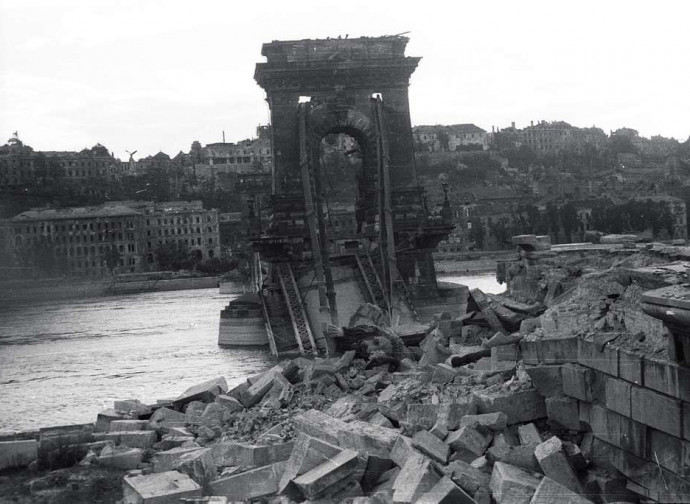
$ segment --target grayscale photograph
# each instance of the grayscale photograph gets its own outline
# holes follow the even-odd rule
[[[226,0],[0,0],[0,504],[615,504],[690,503],[690,35],[690,4],[682,0],[628,0],[449,2],[278,0],[245,3]]]

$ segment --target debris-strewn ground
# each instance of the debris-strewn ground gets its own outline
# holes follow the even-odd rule
[[[586,381],[598,372],[578,363],[581,341],[665,357],[661,329],[639,311],[639,294],[661,277],[643,269],[662,262],[654,258],[611,256],[588,261],[583,257],[557,261],[541,270],[541,295],[532,299],[485,295],[479,290],[471,290],[467,313],[454,319],[443,313],[414,337],[377,325],[382,317],[370,316],[369,326],[332,331],[343,352],[335,357],[287,359],[230,390],[222,377],[190,388],[173,401],[148,406],[133,399],[117,401],[112,409],[100,413],[94,425],[43,430],[36,441],[17,445],[14,466],[35,457],[29,468],[0,477],[0,502],[145,502],[168,495],[171,502],[216,497],[208,502],[388,502],[535,503],[638,502],[641,495],[650,500],[658,490],[632,483],[607,460],[593,413],[598,403],[596,381]],[[523,275],[517,268],[510,275]]]

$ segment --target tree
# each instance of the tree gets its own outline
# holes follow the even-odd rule
[[[181,269],[191,269],[199,259],[196,255],[192,253],[184,242],[173,241],[161,245],[154,250],[154,254],[158,264],[159,270],[165,270],[178,271]]]
[[[546,212],[548,223],[549,232],[553,234],[556,244],[558,241],[558,237],[560,229],[560,221],[558,208],[552,204],[548,204],[546,208]]]
[[[568,242],[572,242],[572,232],[578,229],[579,224],[579,220],[576,208],[570,203],[569,203],[560,208],[560,218],[565,234],[566,238]]]
[[[485,231],[480,219],[476,218],[471,220],[470,224],[469,239],[475,243],[475,248],[483,249],[485,240]]]

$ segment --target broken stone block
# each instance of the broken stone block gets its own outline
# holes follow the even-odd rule
[[[456,452],[468,452],[472,454],[476,457],[483,455],[490,443],[492,438],[491,432],[486,428],[479,424],[467,425],[455,431],[450,432],[444,442],[449,445],[452,450]]]
[[[361,487],[367,494],[375,486],[382,476],[382,475],[396,466],[390,458],[382,458],[374,456],[369,456],[367,459],[365,469],[360,482]]]
[[[446,476],[433,486],[432,489],[422,495],[416,502],[418,504],[475,504],[475,501],[460,488],[449,478]]]
[[[182,498],[202,497],[202,488],[187,475],[174,471],[129,477],[125,477],[123,481],[123,498],[124,504],[165,504],[178,502]]]
[[[173,448],[179,447],[188,442],[194,442],[195,439],[194,436],[172,436],[168,434],[164,435],[163,439],[155,444],[153,447],[156,450],[169,450]]]
[[[209,427],[221,426],[225,413],[226,415],[226,410],[223,406],[216,402],[214,402],[206,405],[205,409],[201,415],[200,419],[201,423]]]
[[[491,495],[489,491],[488,486],[485,488],[480,488],[474,493],[473,497],[476,504],[491,504],[492,502]]]
[[[377,411],[366,421],[370,424],[388,428],[393,428],[393,425],[389,419],[378,411]]]
[[[431,429],[436,422],[439,408],[439,405],[431,404],[409,404],[407,408],[407,413],[406,422],[416,430],[426,430]]]
[[[242,411],[244,407],[240,401],[232,396],[222,394],[216,397],[215,401],[222,406],[231,413]]]
[[[338,446],[338,432],[346,428],[347,424],[324,413],[313,409],[296,415],[292,420],[293,426],[297,432],[301,432],[310,436],[315,437],[334,445]]]
[[[207,488],[211,481],[215,479],[217,475],[217,469],[210,449],[206,448],[187,452],[182,454],[174,464],[173,468],[179,472],[190,476],[195,481],[203,487]]]
[[[579,410],[578,401],[571,397],[550,397],[545,400],[549,421],[563,428],[577,431],[581,430],[579,416]]]
[[[288,459],[293,449],[294,443],[292,442],[281,443],[270,445],[251,445],[243,443],[231,442],[219,442],[210,446],[213,458],[217,466],[238,466],[243,467],[264,466]]]
[[[332,486],[318,498],[308,500],[309,504],[331,504],[335,502],[341,502],[352,503],[358,500],[364,499],[368,499],[368,497],[364,497],[360,483],[354,479],[354,476],[343,479]]]
[[[445,443],[429,432],[427,431],[419,431],[412,437],[412,445],[424,454],[437,461],[443,464],[447,462],[450,453],[450,449],[449,445]]]
[[[152,458],[153,468],[153,472],[157,473],[171,471],[179,460],[186,454],[195,452],[204,449],[197,446],[195,447],[179,447],[157,452]]]
[[[490,475],[483,471],[461,460],[457,460],[448,464],[444,469],[444,473],[452,479],[459,486],[468,493],[473,494],[480,488],[489,486]]]
[[[185,409],[186,423],[192,425],[198,425],[202,424],[201,416],[206,408],[207,403],[200,401],[195,400],[188,403]]]
[[[105,438],[115,444],[127,446],[133,448],[140,448],[144,449],[148,448],[152,448],[157,441],[157,435],[156,431],[132,431],[131,432],[125,431],[113,432],[106,434]]]
[[[534,444],[538,444],[542,442],[541,437],[536,427],[533,423],[518,426],[518,434],[519,440],[521,445]]]
[[[416,453],[413,446],[411,438],[404,436],[399,436],[395,443],[390,456],[393,461],[398,467],[402,468],[405,464],[410,456],[414,453]]]
[[[163,432],[167,432],[170,427],[184,427],[186,423],[186,414],[167,408],[158,408],[153,414],[150,420],[151,425],[157,429],[161,429]]]
[[[473,392],[477,400],[477,405],[479,413],[486,413],[505,412],[508,418],[508,425],[528,422],[546,417],[546,409],[544,399],[536,389],[531,388],[515,391],[507,391],[501,390],[493,392]]]
[[[350,475],[357,467],[359,463],[358,454],[355,450],[342,450],[332,458],[324,462],[294,479],[293,482],[307,499],[312,499],[321,495],[328,490],[331,486]]]
[[[505,463],[533,472],[541,472],[541,468],[538,463],[534,454],[537,444],[528,445],[492,447],[487,450],[487,458],[494,463],[498,461]]]
[[[498,504],[529,504],[540,482],[538,478],[526,471],[517,467],[501,462],[496,462],[491,476],[490,487],[493,497]]]
[[[393,503],[398,504],[415,503],[422,495],[430,490],[438,482],[440,478],[433,468],[429,459],[418,453],[414,453],[408,459],[393,483]]]
[[[395,482],[401,470],[399,467],[394,467],[381,475],[369,492],[369,495],[371,495],[378,499],[383,499],[385,503],[392,501],[393,489]]]
[[[563,394],[562,369],[562,365],[541,365],[537,366],[527,366],[525,370],[530,377],[532,383],[541,395],[546,398]]]
[[[547,476],[543,478],[537,487],[530,504],[591,504],[591,501],[565,487]]]
[[[38,442],[33,439],[31,440],[17,440],[0,442],[0,470],[18,468],[27,466],[38,458]]]
[[[142,403],[137,399],[131,399],[129,400],[122,400],[114,402],[114,408],[116,411],[135,416],[135,417],[145,415],[151,414],[151,407],[147,405]]]
[[[400,434],[397,430],[370,424],[362,421],[355,420],[348,423],[344,423],[345,427],[339,431],[337,437],[339,446],[357,451],[364,455],[374,455],[384,458],[389,457],[396,441]]]
[[[94,430],[98,432],[109,432],[110,428],[110,423],[114,420],[121,420],[128,419],[127,415],[119,412],[114,409],[107,409],[102,411],[97,414],[97,418]]]
[[[334,457],[342,451],[339,447],[302,433],[300,433],[294,442],[294,447],[287,460],[285,468],[278,485],[278,493],[283,494],[296,496],[288,487],[293,480],[299,476],[313,469],[328,460]]]
[[[493,413],[489,413],[474,415],[467,415],[463,417],[460,422],[460,427],[468,425],[475,425],[477,424],[482,425],[493,431],[501,431],[505,429],[507,425],[508,418],[506,414],[502,412],[497,412]]]
[[[225,496],[231,501],[247,501],[261,497],[268,496],[276,493],[278,489],[278,484],[286,466],[286,462],[284,461],[225,477],[222,477],[210,483],[210,490],[213,495]]]
[[[582,495],[585,491],[569,461],[564,449],[563,444],[558,437],[554,436],[538,445],[535,450],[535,456],[545,475],[574,492]]]
[[[452,382],[458,374],[456,370],[451,366],[445,363],[435,364],[434,368],[431,381],[433,383],[437,383],[444,384]]]
[[[149,422],[145,420],[114,420],[110,422],[109,430],[110,432],[131,431],[139,431],[144,430],[147,426]]]
[[[220,395],[226,395],[234,398],[239,401],[242,394],[248,389],[250,385],[247,381],[243,381],[225,393]]]
[[[228,386],[224,377],[218,377],[190,387],[186,390],[177,398],[172,401],[175,408],[178,409],[183,405],[195,400],[207,403],[214,401],[217,396],[223,394],[228,391]]]
[[[119,451],[113,449],[102,452],[100,456],[96,459],[96,463],[103,466],[126,470],[136,469],[143,459],[144,451],[138,448],[132,448]]]
[[[562,366],[562,381],[564,394],[586,402],[592,402],[592,386],[594,379],[594,371],[578,364],[568,363]]]
[[[588,464],[580,448],[577,444],[570,442],[563,442],[564,449],[567,456],[573,468],[577,471],[582,470],[586,468]]]

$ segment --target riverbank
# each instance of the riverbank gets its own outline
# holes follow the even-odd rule
[[[215,288],[219,287],[219,277],[171,277],[135,278],[124,276],[120,277],[116,276],[103,279],[73,279],[67,278],[27,280],[6,280],[1,283],[0,294],[0,304],[5,305],[23,304],[58,300],[76,300],[112,296],[144,293]]]

